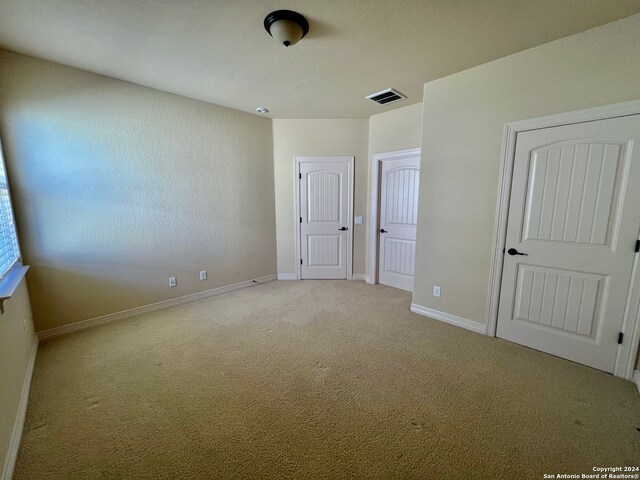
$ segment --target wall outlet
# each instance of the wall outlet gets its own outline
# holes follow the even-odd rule
[[[175,287],[177,284],[176,277],[169,277],[169,287]]]
[[[361,216],[355,216],[355,224],[359,225],[363,223],[363,217]]]
[[[199,272],[199,279],[202,281],[207,279],[207,271],[205,270]]]
[[[441,287],[436,285],[434,285],[433,288],[433,296],[437,297],[441,297]]]

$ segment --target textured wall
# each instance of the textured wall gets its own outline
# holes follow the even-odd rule
[[[5,464],[7,451],[15,423],[18,408],[20,404],[25,377],[35,340],[35,336],[26,284],[23,280],[14,295],[6,304],[5,313],[0,315],[0,475]]]
[[[368,120],[273,120],[274,168],[276,201],[278,268],[278,273],[296,273],[294,206],[294,156],[355,156],[354,215],[362,215],[365,222],[367,198],[367,154]],[[365,274],[366,222],[361,225],[354,225],[353,256],[353,274]]]
[[[373,155],[421,147],[422,137],[422,102],[372,116],[369,120],[369,165],[371,165],[371,159]],[[371,205],[371,193],[367,192],[367,219],[370,219]],[[366,257],[368,260],[370,249],[372,248],[370,235],[366,237]],[[368,173],[367,186],[371,185],[372,172],[369,168]],[[369,261],[366,265],[366,273],[370,276]]]
[[[37,331],[249,279],[276,273],[276,260],[272,133],[271,120],[0,50],[0,124],[25,262],[31,265],[28,280]],[[170,289],[166,279],[171,275],[178,276],[178,286]],[[200,283],[197,272],[207,268],[209,279]]]
[[[640,98],[640,14],[498,60],[425,85],[421,181],[414,303],[483,323],[487,304],[491,252],[504,126],[505,122]],[[442,285],[442,298],[433,297],[431,291],[434,284]]]

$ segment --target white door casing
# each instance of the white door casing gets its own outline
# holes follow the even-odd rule
[[[640,115],[636,115],[521,132],[517,134],[505,246],[528,256],[505,254],[503,267],[497,326],[497,336],[612,373],[618,351],[618,335],[622,330],[635,255],[634,248],[640,230],[640,150],[633,144],[640,141]]]
[[[420,160],[419,155],[406,158],[382,160],[380,170],[380,211],[379,234],[379,257],[378,266],[380,283],[408,291],[413,291],[415,256]]]
[[[327,157],[325,158],[296,158],[297,174],[299,185],[299,227],[300,279],[346,279],[351,277],[352,211],[353,157]]]

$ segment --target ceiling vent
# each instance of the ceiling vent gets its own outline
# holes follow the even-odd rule
[[[391,88],[389,88],[365,97],[381,105],[385,105],[407,98],[406,96],[395,90]]]

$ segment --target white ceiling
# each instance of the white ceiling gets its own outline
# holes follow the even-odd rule
[[[422,87],[425,82],[639,12],[640,0],[244,0],[1,0],[0,5],[0,47],[109,76],[253,113],[257,106],[266,106],[272,118],[361,118],[422,100]],[[262,25],[265,15],[276,9],[293,9],[308,17],[310,32],[298,45],[285,49],[268,36]],[[363,97],[390,86],[409,96],[407,100],[383,108]]]

